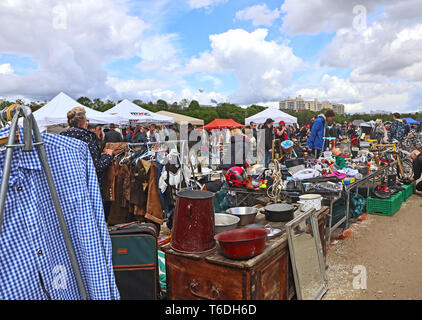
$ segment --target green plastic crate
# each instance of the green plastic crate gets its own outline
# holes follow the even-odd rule
[[[402,191],[403,197],[403,201],[407,201],[412,195],[414,193],[413,189],[413,185],[402,185],[402,187],[406,190]]]
[[[399,193],[402,199],[402,203],[407,201],[407,193],[404,191],[400,191]]]
[[[380,199],[376,198],[368,197],[366,207],[368,215],[369,214],[387,216],[392,216],[400,210],[403,199],[402,193],[401,192],[394,195],[389,199]]]

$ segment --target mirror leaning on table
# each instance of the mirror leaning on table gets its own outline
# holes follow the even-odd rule
[[[320,300],[326,292],[328,286],[325,271],[325,263],[322,250],[322,245],[320,239],[315,207],[308,211],[300,214],[293,220],[286,224],[291,262],[295,284],[297,300]]]

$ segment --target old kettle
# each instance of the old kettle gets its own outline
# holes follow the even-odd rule
[[[172,232],[171,242],[170,247],[176,251],[187,253],[199,253],[209,251],[216,247],[216,242],[214,238],[215,232],[214,194],[208,191],[190,190],[181,190],[177,195]]]

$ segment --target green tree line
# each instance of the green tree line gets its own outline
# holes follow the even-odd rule
[[[143,108],[152,112],[167,111],[189,116],[203,120],[205,125],[217,118],[227,119],[230,118],[243,125],[246,118],[250,117],[264,110],[265,107],[257,105],[252,105],[246,108],[243,108],[235,104],[227,103],[221,103],[216,106],[202,106],[195,100],[190,101],[186,99],[177,102],[169,103],[160,99],[156,103],[150,102],[146,103],[138,99],[132,102]],[[383,122],[394,120],[392,114],[362,114],[356,113],[354,114],[345,114],[343,115],[337,114],[335,121],[341,123],[357,120],[361,120],[368,121],[380,118]],[[102,100],[98,98],[92,100],[87,97],[81,97],[76,101],[85,106],[101,112],[104,112],[112,108],[121,101]],[[318,112],[307,110],[298,111],[284,110],[283,111],[297,118],[300,126],[310,124],[311,117],[316,117],[327,110],[322,110]],[[4,100],[0,100],[0,110],[6,108],[12,104],[24,104],[23,100],[10,101]],[[31,107],[32,111],[36,111],[47,103],[48,101],[38,102],[30,102],[29,106]],[[403,118],[408,117],[416,120],[421,114],[417,113],[411,114],[402,114]]]

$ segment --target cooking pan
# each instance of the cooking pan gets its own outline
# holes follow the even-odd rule
[[[235,207],[226,210],[226,213],[229,214],[236,216],[240,218],[240,222],[237,224],[240,226],[245,226],[245,225],[254,223],[256,216],[259,211],[257,208],[249,207]]]
[[[265,207],[264,208],[264,212],[266,219],[266,220],[274,222],[287,222],[291,221],[294,217],[294,212],[299,208],[289,204],[273,204]]]

